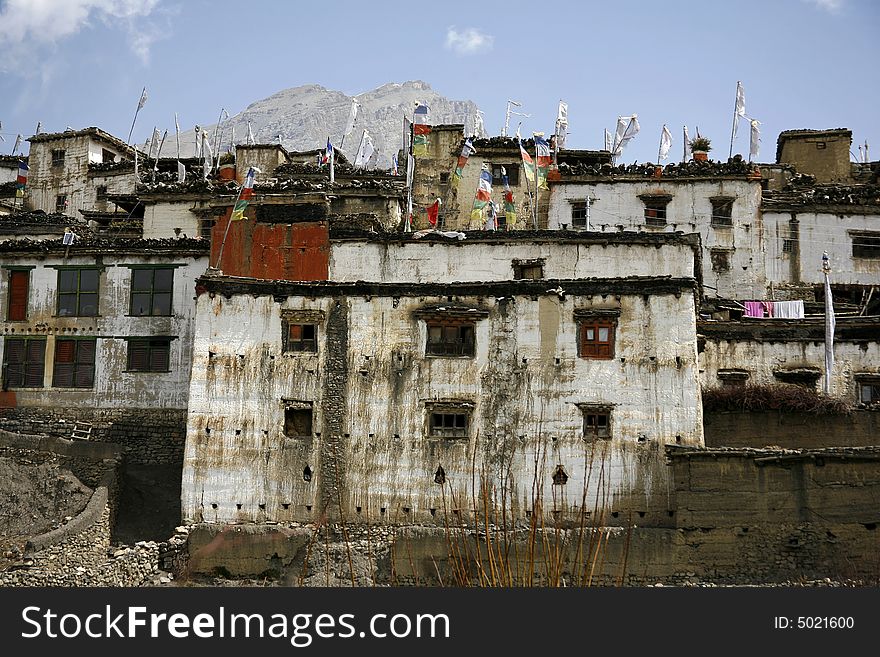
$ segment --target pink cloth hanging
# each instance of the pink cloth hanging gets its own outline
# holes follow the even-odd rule
[[[762,301],[761,303],[763,307],[766,312],[766,317],[774,317],[774,302],[770,301]]]
[[[745,307],[744,317],[761,318],[764,316],[764,308],[761,302],[747,301],[743,303]]]

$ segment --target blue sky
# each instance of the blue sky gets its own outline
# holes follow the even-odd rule
[[[421,78],[450,99],[473,99],[484,112],[487,131],[499,135],[508,98],[522,102],[523,132],[552,131],[559,99],[569,103],[569,147],[602,148],[603,129],[613,130],[617,115],[638,114],[642,131],[624,151],[623,162],[656,160],[661,127],[665,122],[673,133],[672,159],[680,159],[682,124],[713,139],[713,156],[727,157],[736,81],[744,82],[747,114],[762,122],[761,162],[774,160],[776,135],[784,129],[850,127],[856,143],[870,142],[873,161],[880,158],[880,37],[880,4],[872,0],[740,0],[734,3],[693,0],[577,2],[434,2],[155,0],[0,0],[0,89],[1,153],[9,153],[16,133],[32,134],[38,120],[48,132],[97,125],[125,139],[142,86],[147,85],[149,99],[139,117],[133,140],[143,142],[154,125],[173,129],[173,113],[179,112],[182,129],[215,121],[222,106],[232,113],[283,88],[314,83],[353,94],[387,83]],[[748,123],[740,123],[736,152],[748,151]]]

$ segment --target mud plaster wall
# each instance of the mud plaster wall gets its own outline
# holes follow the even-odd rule
[[[10,338],[37,336],[46,338],[43,388],[21,388],[14,390],[14,405],[49,408],[160,408],[183,409],[187,406],[194,310],[194,281],[207,267],[207,257],[179,256],[122,255],[88,256],[71,254],[70,258],[50,257],[17,257],[1,264],[19,266],[32,265],[26,321],[6,321],[2,323],[3,337]],[[166,265],[175,265],[173,281],[172,316],[130,316],[131,265]],[[97,341],[94,388],[52,388],[54,356],[56,338],[95,337]],[[93,317],[57,316],[58,266],[90,266],[100,268],[98,315]],[[171,336],[169,372],[127,372],[127,337]],[[0,287],[0,313],[6,318],[8,305],[8,284]]]
[[[653,276],[694,277],[693,247],[685,244],[644,245],[628,244],[599,244],[516,242],[486,244],[464,240],[455,244],[419,243],[384,243],[360,241],[332,241],[330,255],[330,281],[354,281],[363,280],[368,271],[372,280],[393,282],[414,280],[436,282],[512,280],[514,276],[513,261],[543,260],[543,279],[570,279],[596,277],[639,276]]]
[[[771,411],[704,411],[704,431],[706,446],[757,447],[777,446],[790,449],[815,448],[835,446],[868,446],[880,444],[880,412],[867,410],[857,410],[848,415],[821,415],[806,413]]]
[[[730,180],[656,179],[644,181],[627,181],[584,183],[558,183],[551,185],[548,228],[555,229],[566,223],[571,228],[573,203],[591,199],[591,230],[605,232],[624,230],[700,233],[703,250],[703,281],[713,295],[725,298],[763,298],[767,279],[762,255],[765,249],[764,226],[760,211],[761,192],[760,181]],[[668,195],[672,197],[667,206],[666,226],[658,227],[645,225],[644,203],[640,196],[647,194]],[[732,226],[711,226],[712,197],[733,197]],[[714,248],[728,253],[729,270],[715,272],[710,252]]]
[[[823,284],[822,261],[823,252],[828,251],[831,268],[830,280],[832,284],[847,284],[876,285],[880,279],[880,258],[853,258],[853,241],[866,242],[848,231],[865,231],[877,233],[880,220],[879,214],[835,214],[828,212],[794,212],[767,211],[763,214],[768,237],[764,254],[768,279],[780,282]],[[785,240],[797,234],[797,252],[783,252]],[[797,219],[796,232],[792,227],[791,220]]]
[[[635,509],[657,524],[667,517],[670,493],[661,451],[663,443],[701,444],[702,422],[697,381],[693,295],[682,293],[620,296],[479,298],[359,297],[289,297],[279,302],[268,296],[199,296],[182,496],[185,522],[303,520],[341,511],[349,518],[432,522],[444,505],[467,514],[482,471],[497,487],[504,476],[508,506],[520,517],[533,512],[536,498],[547,512],[578,515],[585,489],[587,509]],[[475,358],[425,358],[426,324],[412,313],[428,304],[454,302],[485,308],[489,316],[476,322]],[[614,360],[586,360],[577,356],[575,309],[620,308]],[[473,405],[468,439],[426,439],[429,402],[455,400]],[[282,312],[321,311],[318,353],[282,353]],[[581,403],[608,405],[612,410],[612,440],[584,441]],[[292,439],[283,435],[285,403],[313,404],[313,435]],[[564,486],[553,486],[550,477],[559,464],[570,477]],[[438,465],[447,473],[445,486],[434,483]],[[302,477],[306,465],[315,473],[309,482]]]
[[[707,388],[720,385],[718,370],[728,368],[743,369],[749,372],[748,384],[777,384],[781,382],[772,374],[778,370],[812,368],[821,372],[816,387],[824,390],[825,347],[823,341],[797,341],[775,342],[751,340],[724,340],[706,339],[704,349],[700,354],[700,383]],[[832,370],[831,394],[854,404],[858,401],[855,375],[862,373],[880,374],[880,341],[850,341],[836,340],[834,344],[834,366]]]

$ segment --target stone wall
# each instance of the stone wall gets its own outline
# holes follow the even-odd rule
[[[127,462],[141,464],[163,464],[181,466],[186,432],[186,410],[117,409],[23,408],[0,409],[0,429],[21,434],[40,434],[69,439],[76,422],[87,422],[92,424],[90,443],[113,443],[120,446]]]

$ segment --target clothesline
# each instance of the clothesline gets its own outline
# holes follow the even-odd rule
[[[804,319],[804,304],[803,300],[796,300],[794,301],[748,301],[744,302],[744,307],[745,311],[743,317],[758,318],[766,318]]]

